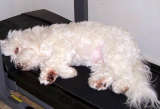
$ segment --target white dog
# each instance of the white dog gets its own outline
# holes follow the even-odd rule
[[[11,61],[13,61],[16,66],[21,66],[25,70],[29,70],[34,68],[39,67],[41,71],[39,79],[41,84],[45,84],[45,85],[53,83],[57,77],[66,78],[71,78],[77,76],[76,70],[69,66],[75,65],[77,66],[80,65],[91,66],[92,72],[88,81],[90,87],[99,90],[104,90],[111,86],[113,91],[118,94],[122,93],[127,96],[127,103],[131,106],[138,108],[140,108],[142,104],[145,106],[150,105],[156,108],[160,108],[160,103],[155,92],[151,86],[150,81],[151,73],[148,67],[143,63],[143,59],[137,46],[133,39],[128,32],[116,27],[108,26],[99,23],[93,22],[79,22],[81,23],[59,24],[54,24],[50,26],[38,26],[24,30],[20,30],[10,31],[6,40],[1,41],[1,47],[2,53],[6,56],[11,56]]]

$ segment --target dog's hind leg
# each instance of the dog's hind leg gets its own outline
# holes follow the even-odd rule
[[[115,92],[117,94],[124,94],[128,91],[130,86],[129,82],[130,81],[124,78],[123,80],[122,78],[113,82],[112,87],[113,92]]]
[[[112,76],[109,71],[110,70],[106,70],[106,67],[104,63],[103,64],[93,65],[91,68],[91,69],[93,72],[92,74],[91,72],[88,82],[90,87],[97,90],[105,90],[106,89],[112,84],[113,80]]]
[[[91,56],[91,58],[92,64],[90,65],[91,67],[92,74],[91,72],[88,82],[90,87],[97,90],[104,90],[106,89],[112,84],[113,80],[111,73],[111,70],[108,65],[104,60],[104,58],[102,50],[103,47],[101,45],[100,47],[96,47],[95,51],[94,49]]]

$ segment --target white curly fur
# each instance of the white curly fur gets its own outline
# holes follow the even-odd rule
[[[24,30],[19,30],[9,31],[7,39],[1,41],[1,47],[2,53],[6,56],[11,56],[11,61],[13,61],[16,66],[21,66],[25,70],[29,70],[40,66],[41,73],[39,79],[41,84],[45,84],[46,85],[54,82],[57,77],[66,78],[71,78],[77,76],[76,70],[69,66],[73,65],[80,65],[91,66],[92,72],[88,81],[90,87],[99,90],[104,90],[111,86],[113,91],[118,94],[121,93],[125,94],[128,98],[127,103],[132,107],[140,108],[142,104],[145,106],[149,104],[155,108],[160,108],[160,103],[157,98],[157,96],[153,88],[151,87],[150,78],[151,73],[148,67],[143,63],[143,59],[137,46],[130,34],[120,28],[109,26],[94,22],[79,22],[81,23],[59,24],[54,24],[50,26],[38,26]]]

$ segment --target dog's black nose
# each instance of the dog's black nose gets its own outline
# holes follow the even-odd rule
[[[16,69],[18,69],[22,70],[23,68],[23,67],[20,63],[16,63],[16,66],[15,64]]]

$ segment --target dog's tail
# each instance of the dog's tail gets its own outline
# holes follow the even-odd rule
[[[134,83],[135,83],[137,84],[133,84],[130,88],[125,94],[127,97],[128,98],[126,103],[129,104],[130,107],[135,107],[133,108],[141,109],[143,107],[151,107],[155,109],[160,109],[160,101],[158,100],[156,92],[154,90],[151,85],[151,74],[150,70],[145,64],[141,63],[137,66],[137,67],[134,73],[137,74],[135,73],[140,74],[136,77],[135,77],[136,79]],[[140,71],[143,73],[138,73]]]
[[[136,85],[135,83],[136,89],[134,90],[130,90],[127,92],[126,93],[127,99],[128,97],[127,104],[131,105],[130,106],[130,107],[134,107],[138,109],[141,109],[141,107],[146,107],[151,106],[151,107],[156,109],[160,109],[160,102],[157,98],[157,96],[155,92],[149,84],[145,83],[146,84],[142,83],[144,84],[138,84]]]

